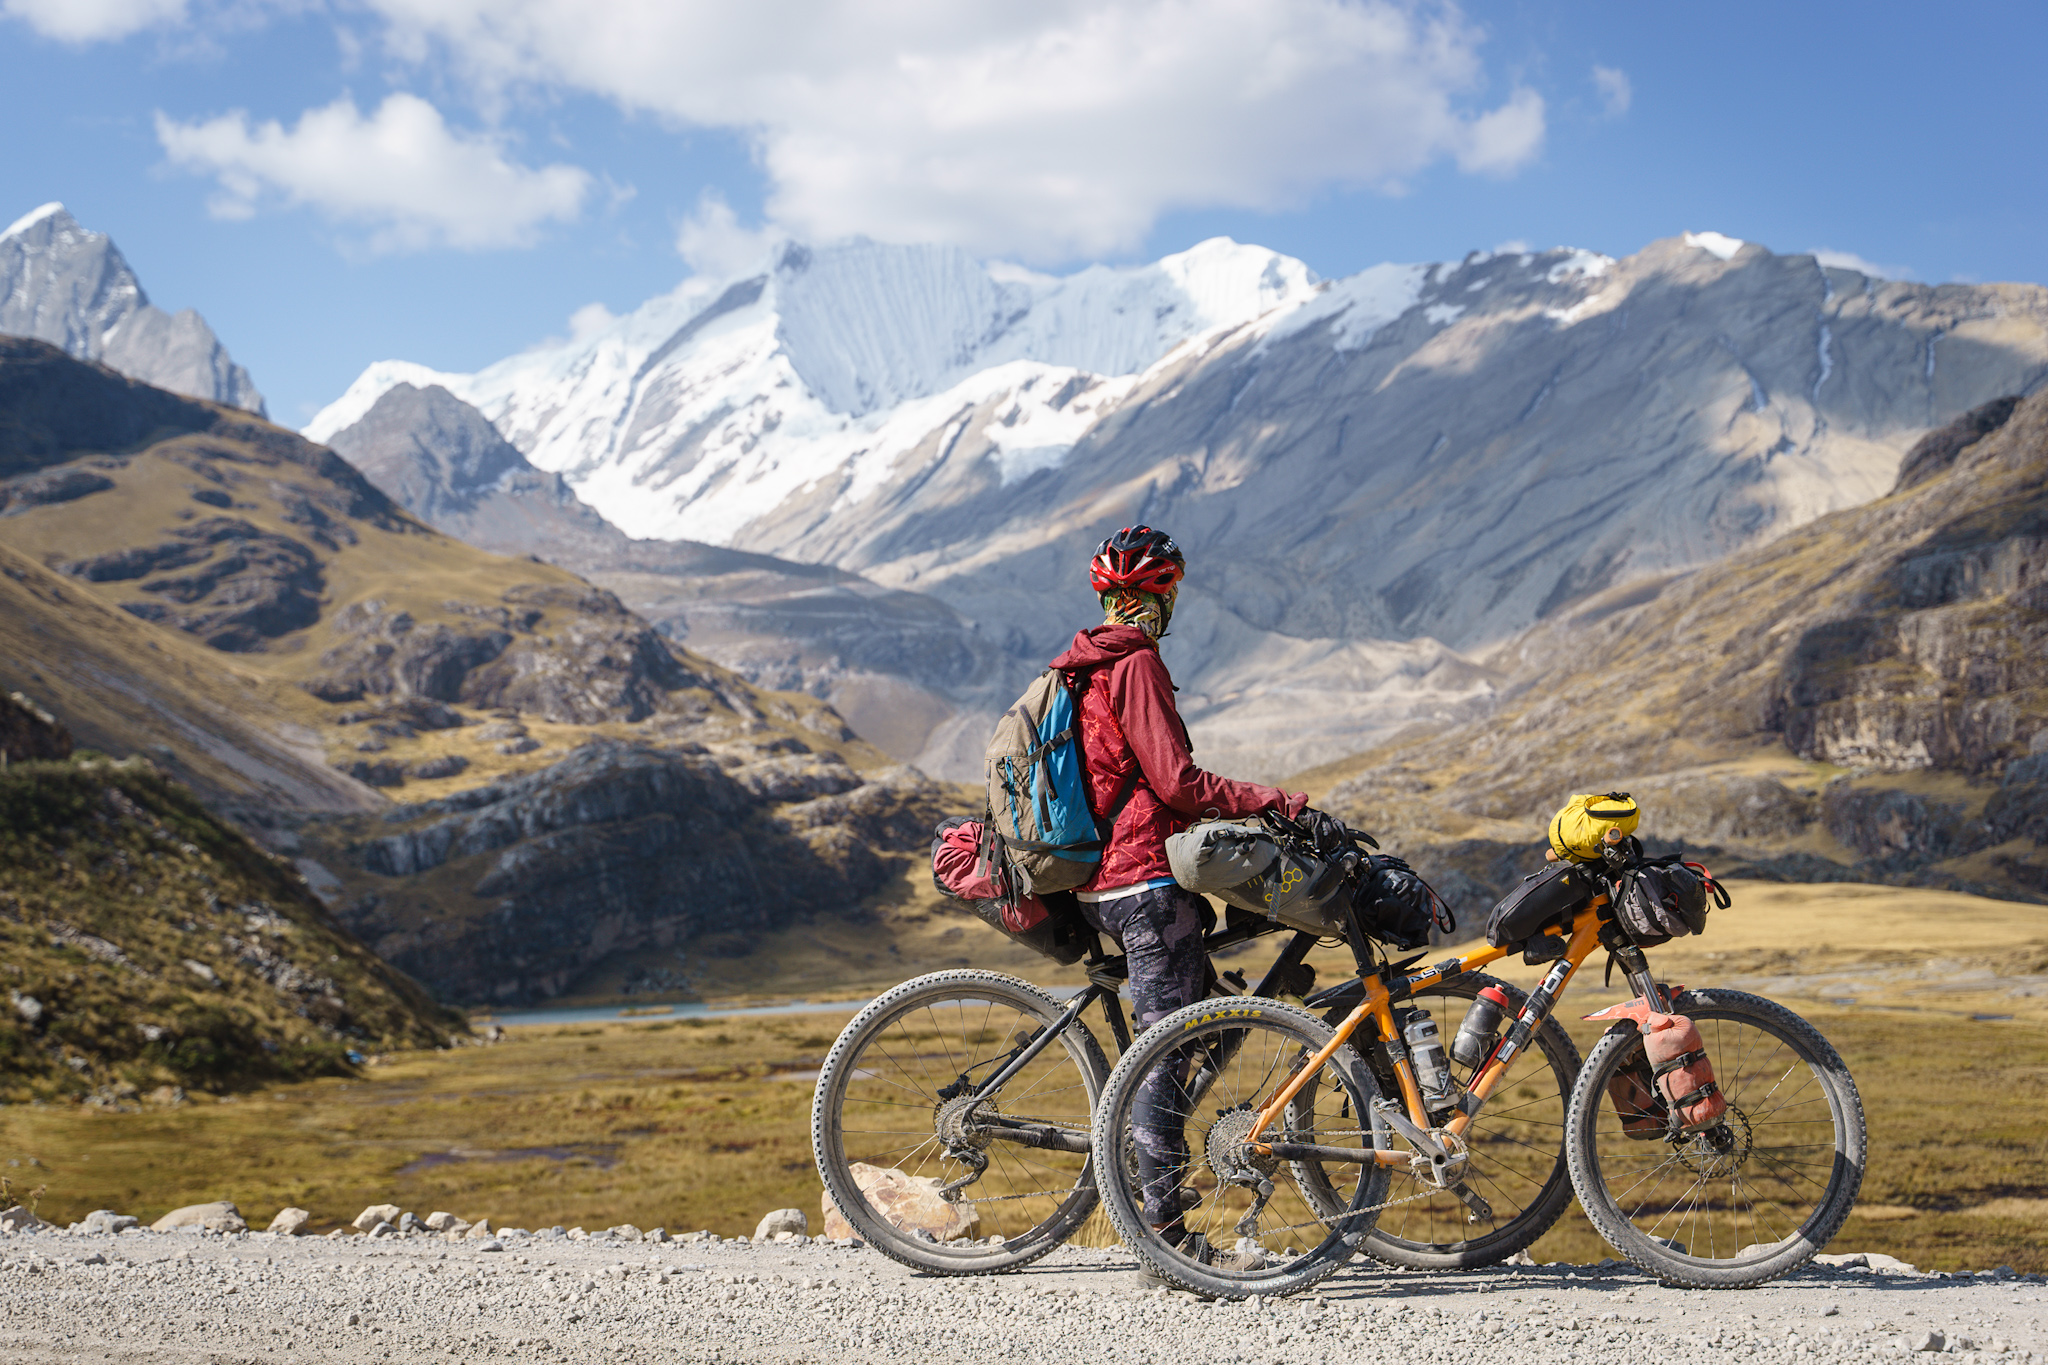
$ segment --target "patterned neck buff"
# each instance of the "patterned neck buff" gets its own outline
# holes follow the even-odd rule
[[[1121,590],[1101,594],[1100,599],[1105,611],[1105,625],[1135,625],[1155,641],[1165,635],[1179,590],[1177,585],[1164,595],[1136,590]]]

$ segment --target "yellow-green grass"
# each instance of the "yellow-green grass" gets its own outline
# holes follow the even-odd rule
[[[356,1082],[323,1080],[165,1111],[105,1115],[60,1107],[0,1109],[0,1152],[25,1164],[0,1173],[49,1183],[44,1211],[69,1220],[99,1206],[152,1215],[179,1204],[226,1196],[260,1221],[288,1202],[313,1210],[317,1227],[334,1226],[382,1200],[526,1226],[636,1224],[748,1233],[762,1212],[787,1205],[816,1211],[821,1191],[808,1150],[809,1076],[854,1006],[847,1011],[512,1030],[498,1047],[397,1055]],[[1661,975],[1695,984],[1728,982],[1783,1000],[1828,1036],[1854,1074],[1868,1115],[1870,1154],[1861,1205],[1833,1249],[1881,1251],[1929,1268],[2048,1270],[2048,1011],[2011,972],[2040,971],[2048,909],[1896,887],[1748,885],[1701,939],[1655,951]],[[1814,967],[1905,970],[1918,973],[1848,1007],[1799,992]],[[1540,1260],[1596,1261],[1609,1253],[1575,1208],[1532,1252]],[[1601,1029],[1577,1017],[1619,998],[1621,988],[1601,989],[1596,961],[1558,1011],[1583,1050]],[[562,1147],[566,1159],[466,1160],[399,1173],[435,1153]],[[1947,990],[1929,960],[2004,967],[1965,991]],[[958,954],[989,965],[992,934],[968,923]],[[748,958],[738,984],[757,994],[771,983],[766,962]],[[948,965],[916,958],[937,919],[911,928],[912,966]],[[1515,961],[1496,970],[1526,984],[1536,972]],[[1079,1240],[1103,1241],[1100,1215]],[[1271,939],[1243,954],[1260,966]],[[1974,1013],[2010,1013],[2013,1020],[1973,1020]],[[1048,981],[1072,973],[1026,971]]]

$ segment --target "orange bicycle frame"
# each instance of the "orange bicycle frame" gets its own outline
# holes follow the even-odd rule
[[[1468,1086],[1457,1115],[1444,1127],[1452,1135],[1462,1135],[1548,1012],[1543,996],[1553,1005],[1579,967],[1599,947],[1600,910],[1608,903],[1605,895],[1599,895],[1573,919],[1565,953],[1557,959],[1539,992],[1533,992],[1508,1033]],[[1256,1144],[1294,1098],[1368,1019],[1375,1021],[1381,1041],[1396,1044],[1400,1035],[1393,1016],[1393,998],[1380,975],[1362,976],[1366,997],[1337,1028],[1331,1040],[1293,1073],[1279,1091],[1262,1106],[1248,1139]],[[1473,971],[1509,955],[1511,948],[1489,948],[1442,962],[1405,978],[1403,999],[1435,983]],[[1419,1130],[1429,1131],[1429,1120],[1410,1060],[1403,1049],[1396,1048],[1394,1068],[1409,1119]],[[1373,1154],[1378,1165],[1406,1165],[1408,1154],[1384,1149]]]

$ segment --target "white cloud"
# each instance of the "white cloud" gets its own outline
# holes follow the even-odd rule
[[[0,13],[21,20],[43,36],[74,43],[120,39],[156,25],[182,19],[186,11],[186,0],[0,0]]]
[[[276,120],[257,124],[239,112],[188,125],[157,114],[157,136],[174,165],[218,179],[220,190],[210,205],[217,217],[249,217],[272,193],[288,204],[313,206],[335,219],[369,228],[368,247],[374,251],[418,250],[438,244],[470,249],[526,245],[535,239],[543,223],[575,219],[592,180],[586,171],[562,163],[534,169],[509,161],[499,138],[451,130],[433,104],[410,94],[393,94],[367,118],[348,97],[305,113],[289,131]]]
[[[1916,277],[1916,273],[1908,266],[1875,264],[1855,253],[1819,247],[1811,252],[1819,264],[1826,267],[1853,270],[1871,277],[1888,280],[1908,280]]]
[[[696,272],[710,276],[728,276],[741,274],[765,263],[778,234],[769,229],[743,229],[726,200],[714,190],[701,194],[696,210],[683,221],[677,233],[676,250]]]
[[[571,340],[580,342],[602,331],[618,320],[603,302],[592,302],[575,310],[568,319]]]
[[[750,139],[770,182],[769,219],[793,234],[822,240],[860,233],[888,240],[942,241],[1046,262],[1134,248],[1162,213],[1188,206],[1286,209],[1331,186],[1398,189],[1406,178],[1446,158],[1468,172],[1508,175],[1537,155],[1545,132],[1544,100],[1523,88],[1489,110],[1482,101],[1481,33],[1443,0],[890,0],[787,0],[728,6],[651,0],[367,0],[391,22],[390,50],[415,61],[443,49],[487,101],[519,83],[588,92],[692,126],[737,130]],[[685,250],[712,253],[723,227],[701,204]]]
[[[1601,97],[1604,116],[1617,117],[1628,112],[1632,103],[1632,84],[1627,74],[1620,69],[1596,65],[1592,69],[1592,79]]]

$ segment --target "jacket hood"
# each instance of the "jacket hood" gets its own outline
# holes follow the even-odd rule
[[[1156,642],[1137,626],[1105,624],[1078,631],[1070,648],[1052,661],[1050,666],[1061,670],[1098,667],[1147,649],[1156,650]]]

